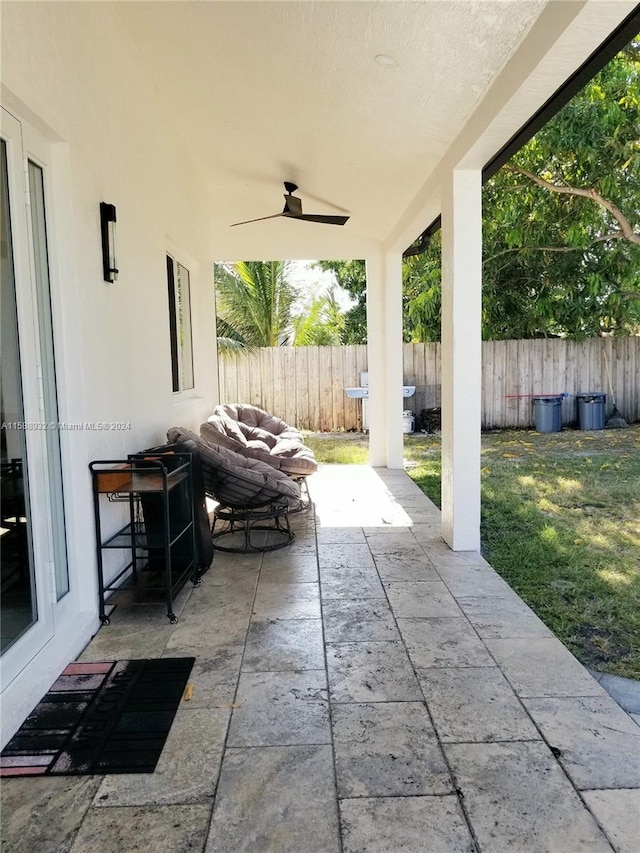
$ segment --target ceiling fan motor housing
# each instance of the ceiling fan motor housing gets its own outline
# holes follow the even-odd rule
[[[298,216],[302,215],[302,206],[301,199],[291,195],[284,195],[285,205],[283,210],[283,214],[291,216]]]

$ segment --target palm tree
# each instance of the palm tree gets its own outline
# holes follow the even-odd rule
[[[222,349],[280,346],[288,341],[292,333],[292,317],[291,310],[297,298],[297,293],[287,280],[288,264],[284,261],[254,261],[215,265],[215,274],[218,347]]]
[[[305,304],[303,312],[294,317],[293,321],[294,329],[293,346],[336,346],[343,343],[342,339],[345,327],[345,318],[341,311],[336,295],[334,286],[327,293],[312,298],[309,303]]]

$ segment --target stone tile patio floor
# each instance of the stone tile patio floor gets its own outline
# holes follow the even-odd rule
[[[439,537],[439,512],[404,473],[353,466],[325,466],[310,482],[315,511],[294,518],[297,541],[285,550],[249,556],[218,554],[201,587],[184,591],[178,625],[168,625],[162,609],[151,605],[118,606],[110,626],[100,629],[81,659],[195,655],[193,699],[182,703],[155,774],[8,780],[3,789],[4,853],[101,853],[136,850],[277,853],[467,853],[587,853],[640,851],[640,719],[624,711],[478,554],[452,554]]]

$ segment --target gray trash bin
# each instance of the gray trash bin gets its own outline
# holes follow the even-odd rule
[[[533,404],[534,420],[536,431],[543,433],[556,432],[561,431],[562,425],[561,409],[562,407],[562,396],[552,396],[550,397],[537,397],[533,398]]]
[[[591,393],[577,394],[579,426],[581,430],[597,430],[604,429],[606,420],[606,394],[601,392],[595,392]]]

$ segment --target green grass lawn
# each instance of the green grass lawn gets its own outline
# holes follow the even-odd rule
[[[545,435],[522,430],[484,434],[482,440],[482,547],[484,556],[586,666],[624,676],[640,678],[640,424],[627,429],[592,432],[570,431]],[[435,436],[405,436],[406,471],[435,503],[440,503],[440,439]],[[367,436],[311,437],[307,439],[321,462],[367,462]]]

